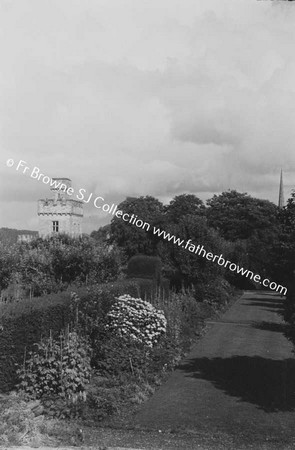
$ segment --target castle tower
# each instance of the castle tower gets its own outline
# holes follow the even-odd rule
[[[49,199],[40,199],[38,202],[39,230],[39,237],[47,237],[61,233],[65,233],[72,237],[77,237],[81,236],[82,232],[83,204],[81,201],[73,200],[70,196],[74,192],[71,186],[71,180],[67,178],[52,178],[51,187],[50,189],[53,194],[53,198]]]
[[[278,207],[281,209],[284,207],[284,195],[283,178],[283,173],[281,168],[280,180],[279,195]]]

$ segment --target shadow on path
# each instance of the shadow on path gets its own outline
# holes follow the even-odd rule
[[[288,331],[289,328],[287,324],[283,323],[269,322],[265,321],[261,321],[253,324],[252,327],[258,329],[269,331],[284,333],[286,335]]]
[[[247,301],[243,302],[241,306],[247,307],[251,306],[255,307],[259,307],[271,312],[279,313],[279,314],[283,311],[284,307],[283,306],[283,302],[278,300],[275,297],[274,299],[268,298],[265,300],[257,300],[257,298],[247,298]]]
[[[208,380],[217,388],[223,390],[226,394],[240,398],[240,400],[255,404],[266,412],[283,411],[292,411],[295,407],[295,362],[293,359],[277,360],[266,359],[261,357],[236,356],[228,358],[202,358],[190,360],[180,365],[179,369],[187,373],[185,376]]]

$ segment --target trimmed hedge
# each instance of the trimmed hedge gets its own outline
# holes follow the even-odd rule
[[[70,298],[69,294],[63,293],[48,296],[28,301],[23,301],[23,303],[13,304],[11,310],[5,308],[3,316],[1,317],[0,346],[0,390],[4,392],[13,388],[17,381],[16,372],[16,363],[21,364],[24,358],[24,353],[33,349],[35,343],[38,343],[42,337],[47,337],[51,329],[53,335],[55,335],[69,323],[69,302]]]

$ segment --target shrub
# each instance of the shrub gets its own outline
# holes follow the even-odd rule
[[[152,279],[158,283],[160,283],[161,279],[161,261],[159,257],[156,257],[144,255],[135,255],[128,261],[127,274],[128,278],[145,278]]]
[[[115,302],[117,297],[126,293],[133,295],[138,295],[138,285],[132,281],[123,280],[122,281],[89,287],[85,292],[79,291],[71,293],[71,303],[70,307],[72,319],[79,328],[83,334],[87,334],[90,338],[91,342],[99,337],[100,339],[104,336],[105,332],[106,317],[112,306]]]
[[[215,280],[210,281],[206,283],[201,283],[194,285],[193,291],[195,296],[196,300],[202,302],[206,302],[213,305],[223,305],[227,303],[230,297],[233,293],[233,289],[230,285],[224,278],[220,277],[216,277]]]
[[[195,297],[195,290],[183,290],[181,293],[170,292],[169,298],[158,296],[153,300],[154,306],[164,311],[164,314],[167,320],[167,331],[165,336],[161,343],[162,350],[158,351],[162,353],[166,351],[162,349],[167,347],[167,352],[172,354],[174,352],[176,357],[189,349],[191,344],[195,339],[197,334],[200,332],[200,328],[204,325],[204,321],[213,315],[217,309],[209,303],[205,302],[197,301]],[[165,362],[170,366],[170,362]]]
[[[103,246],[96,249],[96,254],[90,269],[89,270],[89,276],[86,284],[91,284],[106,283],[111,282],[117,279],[121,275],[122,256],[119,250],[115,247],[111,248]]]
[[[33,352],[29,352],[29,358],[25,360],[23,365],[18,370],[19,380],[20,378],[19,388],[33,398],[39,398],[53,394],[57,394],[63,398],[70,399],[74,404],[79,397],[85,398],[85,387],[88,383],[90,378],[90,365],[89,346],[87,341],[75,332],[61,334],[58,340],[53,340],[51,337],[37,344],[37,350]]]
[[[119,297],[107,316],[109,322],[105,327],[124,339],[130,339],[136,342],[147,346],[152,347],[158,342],[162,334],[166,332],[167,321],[162,311],[158,310],[150,303],[139,298],[134,298],[129,295],[124,295]]]
[[[128,341],[121,338],[120,336],[110,333],[107,339],[100,341],[96,341],[96,345],[94,351],[95,357],[93,361],[93,365],[101,374],[109,376],[109,375],[117,377],[123,381],[127,378],[133,377],[137,379],[145,378],[147,373],[148,353],[143,347],[143,346],[131,340]]]
[[[131,382],[154,382],[155,378],[160,376],[165,371],[173,368],[175,364],[179,359],[180,354],[179,349],[173,340],[167,336],[162,336],[159,343],[152,348],[148,347],[143,348],[142,346],[132,341],[127,342],[118,336],[110,335],[109,339],[102,342],[98,342],[97,352],[96,354],[98,357],[95,362],[95,368],[104,376],[119,380],[121,385],[127,385]]]

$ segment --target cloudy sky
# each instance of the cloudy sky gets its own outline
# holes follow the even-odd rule
[[[118,203],[128,196],[153,195],[166,203],[174,196],[184,192],[193,193],[204,200],[229,188],[277,202],[280,167],[284,169],[286,198],[295,182],[295,4],[291,2],[242,0],[0,0],[0,124],[1,184],[0,225],[15,228],[38,229],[36,206],[38,198],[50,196],[48,186],[6,165],[7,159],[24,160],[31,170],[35,166],[48,177],[70,177],[76,189],[84,188],[90,193],[103,196],[108,203]],[[108,215],[88,204],[85,209],[84,231],[88,232],[111,220]]]

